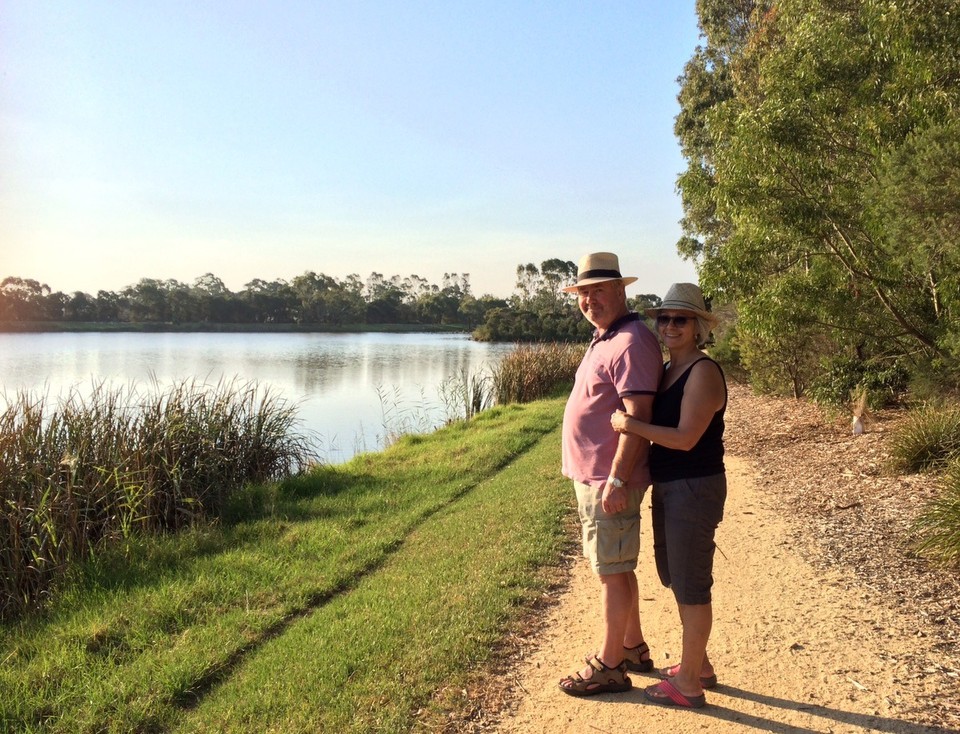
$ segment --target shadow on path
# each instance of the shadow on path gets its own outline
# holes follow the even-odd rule
[[[777,734],[821,734],[832,729],[832,723],[844,724],[868,731],[885,732],[889,734],[957,734],[957,729],[920,724],[904,720],[841,710],[820,705],[789,700],[721,684],[708,692],[708,705],[701,709],[684,712],[689,715],[713,718]],[[717,703],[724,699],[740,699],[773,709],[780,709],[826,720],[831,722],[830,728],[810,728],[774,718],[775,712],[771,712],[769,717],[749,713]],[[633,704],[665,708],[648,701],[643,696],[644,684],[638,686],[625,697],[610,697],[610,703],[628,702]],[[608,698],[604,695],[600,700]]]

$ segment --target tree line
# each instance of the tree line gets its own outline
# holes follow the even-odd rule
[[[927,381],[956,390],[960,358],[960,61],[960,17],[955,0],[778,0],[697,0],[702,42],[683,70],[675,130],[688,166],[678,179],[684,214],[679,253],[695,262],[704,290],[731,313],[731,324],[715,349],[743,366],[757,388],[843,401],[853,392],[889,393]]]
[[[515,293],[505,300],[488,294],[477,298],[472,293],[468,274],[444,274],[441,284],[433,284],[418,275],[388,277],[374,271],[365,281],[355,274],[342,279],[310,271],[288,280],[252,280],[236,293],[227,288],[221,279],[209,272],[191,283],[146,278],[117,292],[101,290],[94,296],[81,291],[65,294],[37,281],[13,276],[0,280],[0,322],[27,324],[140,324],[186,328],[199,325],[261,325],[264,329],[285,324],[314,329],[388,325],[461,328],[486,341],[574,341],[584,339],[591,331],[577,309],[575,299],[560,289],[576,281],[576,263],[552,258],[537,266],[531,263],[518,266]],[[647,303],[652,295],[637,301]]]

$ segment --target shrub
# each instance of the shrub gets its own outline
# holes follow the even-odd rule
[[[721,365],[726,376],[737,382],[748,383],[750,375],[743,363],[736,326],[735,324],[730,327],[714,331],[715,342],[706,349],[710,356]]]
[[[944,469],[952,459],[960,455],[960,405],[928,404],[910,412],[905,422],[894,432],[891,442],[892,462],[895,470],[913,472],[931,469]]]
[[[915,525],[915,532],[919,535],[920,539],[916,547],[918,553],[931,559],[938,564],[950,566],[960,566],[960,460],[954,460],[949,465],[943,477],[942,491],[938,497],[930,503],[925,511],[918,519]]]
[[[902,363],[879,359],[861,360],[845,356],[823,359],[822,369],[813,379],[809,391],[810,397],[819,404],[833,408],[848,408],[855,395],[867,394],[867,407],[874,409],[882,408],[894,402],[907,388],[909,373]]]

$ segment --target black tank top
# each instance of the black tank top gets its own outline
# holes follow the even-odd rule
[[[650,445],[649,463],[652,479],[658,482],[709,476],[724,473],[723,454],[724,415],[727,402],[725,377],[724,379],[725,396],[723,406],[716,412],[707,428],[695,446],[687,451],[671,449],[655,444]],[[722,370],[718,364],[707,357],[702,357],[690,365],[687,369],[670,387],[656,395],[653,406],[651,424],[676,428],[679,423],[682,398],[685,384],[694,365],[703,360],[711,361],[724,377]]]

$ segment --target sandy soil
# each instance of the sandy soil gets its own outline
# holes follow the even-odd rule
[[[625,694],[608,694],[580,699],[565,695],[555,686],[562,674],[573,670],[599,634],[594,618],[598,603],[597,581],[582,560],[573,566],[571,583],[547,621],[537,645],[515,675],[523,694],[515,711],[504,715],[496,730],[504,732],[630,732],[634,731],[711,732],[855,732],[870,731],[906,733],[958,731],[946,726],[922,726],[903,718],[903,698],[917,693],[903,690],[897,681],[907,676],[896,663],[908,625],[900,625],[896,613],[875,608],[868,592],[851,589],[843,577],[814,569],[789,545],[787,527],[755,487],[752,465],[732,457],[728,462],[729,493],[725,520],[718,531],[715,592],[715,625],[709,649],[721,684],[707,694],[708,706],[698,711],[680,710],[646,703],[640,687],[656,682],[653,676],[632,674],[635,690]],[[658,665],[677,663],[680,640],[674,601],[659,584],[651,562],[638,567],[645,634]],[[650,539],[648,499],[644,501],[644,539]]]
[[[874,434],[867,443],[847,444],[845,425],[830,426],[813,414],[784,416],[785,404],[757,403],[744,391],[730,401],[733,420],[764,422],[749,429],[753,437],[768,435],[791,420],[798,428],[790,431],[798,455],[770,454],[757,442],[734,440],[734,451],[747,448],[748,457],[728,456],[728,497],[725,519],[718,530],[714,598],[715,622],[709,650],[721,683],[707,694],[707,706],[695,712],[647,703],[641,689],[657,681],[652,675],[632,674],[633,691],[576,699],[557,690],[559,677],[574,670],[599,640],[599,584],[581,558],[572,561],[561,591],[545,600],[543,616],[530,635],[518,636],[509,645],[511,663],[494,679],[504,682],[497,696],[487,684],[469,721],[450,722],[445,731],[550,732],[890,732],[907,734],[960,732],[960,681],[954,636],[936,632],[956,627],[953,603],[952,576],[943,576],[937,616],[930,613],[930,595],[892,594],[877,577],[892,578],[901,587],[920,588],[936,575],[901,564],[886,540],[871,550],[871,524],[879,515],[871,503],[878,472],[856,469],[856,460],[875,466],[874,448],[883,438]],[[680,631],[672,595],[660,586],[652,563],[648,495],[643,508],[643,550],[638,573],[644,630],[658,667],[679,661]],[[863,517],[855,528],[846,509],[853,504],[814,497],[812,491],[822,478],[824,472],[862,477],[857,506]],[[850,528],[848,546],[859,546],[853,558],[883,557],[888,564],[866,576],[856,569],[876,563],[831,561],[845,525]],[[803,457],[827,455],[833,469],[808,466]],[[813,479],[800,479],[793,497],[783,491],[790,474],[805,478],[813,471]],[[770,472],[773,465],[785,467],[773,491]],[[814,451],[797,443],[807,440],[822,450]]]

